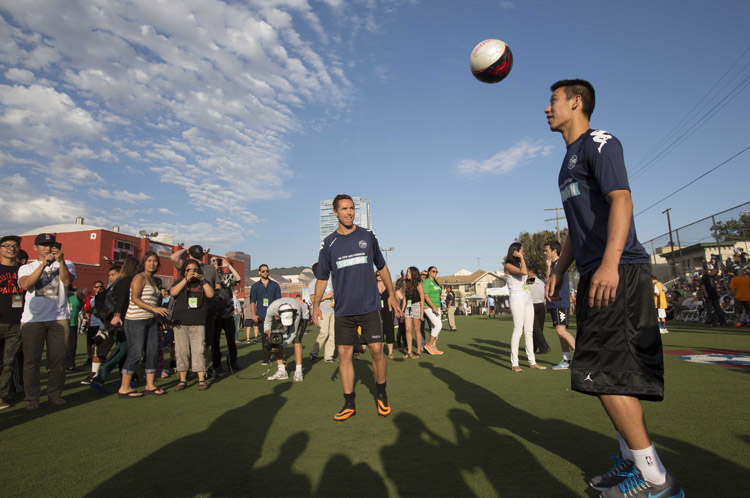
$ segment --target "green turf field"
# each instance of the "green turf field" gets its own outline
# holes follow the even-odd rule
[[[27,413],[23,401],[0,413],[0,497],[222,497],[226,496],[357,497],[576,497],[599,496],[585,484],[590,476],[607,470],[618,445],[610,425],[596,398],[570,392],[567,371],[530,371],[512,375],[509,369],[509,343],[512,325],[509,318],[458,317],[459,332],[443,331],[438,342],[444,356],[388,361],[388,391],[393,413],[387,420],[377,417],[369,355],[355,362],[358,415],[339,425],[331,417],[344,405],[336,364],[304,362],[305,382],[253,380],[264,372],[259,345],[240,345],[240,364],[247,367],[236,377],[220,377],[207,391],[198,392],[194,378],[187,390],[175,393],[176,375],[156,383],[170,391],[167,396],[125,400],[101,395],[79,384],[86,372],[68,375],[65,409],[53,408],[42,397],[42,410]],[[664,463],[678,476],[688,497],[745,497],[744,484],[750,482],[750,369],[683,361],[669,351],[750,350],[750,330],[670,323],[670,334],[664,336],[667,399],[661,403],[645,403],[648,425]],[[540,364],[550,366],[560,361],[559,345],[548,321],[545,335],[554,352],[537,357]],[[308,352],[318,330],[311,327],[304,341]],[[116,370],[107,387],[116,390]]]

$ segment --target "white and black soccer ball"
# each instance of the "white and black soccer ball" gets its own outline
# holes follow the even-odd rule
[[[495,39],[488,39],[481,42],[472,50],[470,58],[470,66],[472,74],[480,81],[486,83],[497,83],[506,78],[512,68],[513,62],[513,55],[508,45],[502,41]]]

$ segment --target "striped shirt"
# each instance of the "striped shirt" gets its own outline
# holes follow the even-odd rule
[[[129,320],[137,320],[150,319],[155,316],[153,312],[143,309],[134,303],[131,289],[129,303],[125,318]],[[157,307],[159,304],[161,298],[159,290],[148,282],[147,279],[141,293],[141,299],[150,306]]]

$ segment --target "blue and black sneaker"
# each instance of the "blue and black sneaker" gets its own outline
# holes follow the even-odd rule
[[[611,456],[610,459],[614,460],[614,464],[607,473],[593,477],[589,482],[589,483],[594,489],[603,490],[619,484],[627,478],[633,469],[634,463],[632,460],[624,459],[619,456]]]
[[[684,498],[685,494],[679,485],[675,477],[667,471],[665,483],[658,485],[644,480],[636,467],[633,467],[632,471],[627,478],[617,485],[602,491],[599,498],[619,498],[623,497],[632,498]]]

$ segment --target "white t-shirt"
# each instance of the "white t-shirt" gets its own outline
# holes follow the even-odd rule
[[[526,283],[527,275],[513,275],[507,272],[506,276],[506,280],[509,291],[510,302],[532,301],[529,287]]]
[[[46,267],[36,285],[26,290],[25,297],[25,304],[20,323],[69,320],[70,314],[68,298],[65,287],[59,277],[59,263],[55,261],[51,266]],[[31,275],[42,263],[37,259],[20,267],[18,271],[18,278]],[[74,281],[76,277],[74,263],[65,259],[66,266]]]
[[[545,302],[545,283],[537,276],[533,284],[529,285],[532,302],[534,304],[539,304]]]

